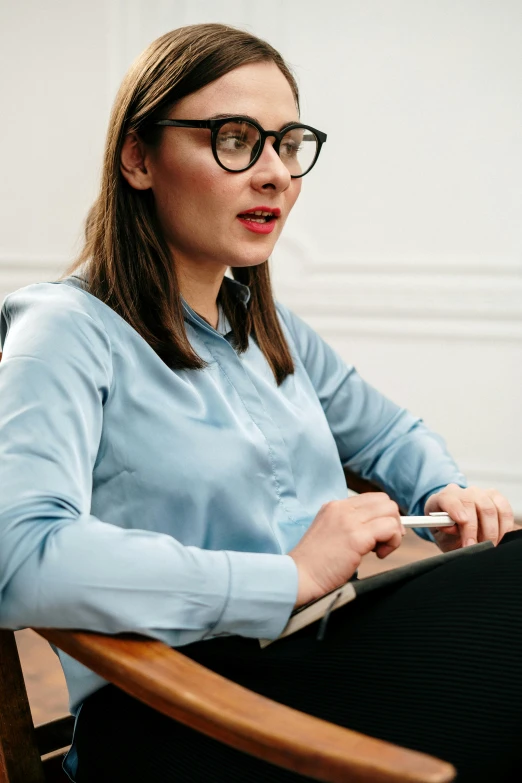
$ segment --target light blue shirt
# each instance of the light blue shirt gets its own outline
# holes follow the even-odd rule
[[[196,353],[208,363],[201,371],[170,369],[127,322],[84,289],[78,277],[63,282],[31,285],[7,297],[0,318],[0,333],[4,354],[0,367],[0,627],[36,626],[82,628],[107,633],[138,632],[176,646],[219,635],[275,638],[284,628],[297,596],[297,570],[288,552],[297,544],[324,502],[348,496],[342,465],[380,484],[409,513],[421,515],[427,496],[451,482],[466,484],[440,439],[420,421],[373,389],[308,326],[280,304],[276,308],[295,363],[295,372],[278,387],[262,352],[252,339],[246,352],[238,356],[231,343],[230,325],[222,318],[221,335],[184,303],[186,333]],[[60,652],[73,712],[104,680]],[[225,277],[225,284],[245,303],[249,289]]]

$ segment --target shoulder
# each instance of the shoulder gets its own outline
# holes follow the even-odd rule
[[[3,303],[0,315],[0,340],[6,352],[10,347],[18,354],[34,355],[36,351],[41,356],[52,352],[55,356],[67,353],[80,347],[90,347],[103,354],[110,353],[110,343],[97,300],[80,287],[63,281],[55,283],[40,283],[27,286],[18,290],[7,296]]]
[[[26,316],[36,315],[40,317],[50,316],[58,319],[73,318],[74,314],[89,317],[101,323],[101,319],[96,311],[95,298],[90,296],[80,286],[72,285],[65,281],[60,282],[31,284],[15,291],[7,296],[2,305],[2,315],[9,320]]]

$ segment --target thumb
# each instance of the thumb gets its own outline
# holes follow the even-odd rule
[[[396,547],[386,543],[378,543],[375,548],[374,551],[379,559],[383,559],[395,551]]]

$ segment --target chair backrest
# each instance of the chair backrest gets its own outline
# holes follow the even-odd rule
[[[61,767],[62,754],[55,752],[71,744],[74,719],[70,715],[34,728],[14,633],[7,630],[0,630],[0,783],[65,783],[68,779]],[[52,753],[42,762],[41,756]]]

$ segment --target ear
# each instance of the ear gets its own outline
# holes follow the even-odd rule
[[[125,137],[121,153],[120,171],[131,187],[140,190],[148,190],[152,185],[152,180],[146,164],[146,151],[145,146],[136,133],[132,132]]]

